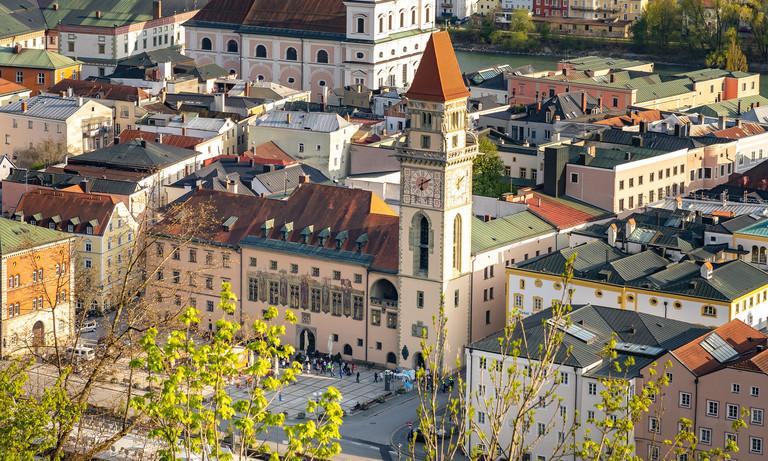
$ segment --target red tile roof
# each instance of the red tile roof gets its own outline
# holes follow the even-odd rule
[[[733,365],[739,367],[750,366],[749,359],[736,361],[730,364],[723,364],[717,360],[701,346],[701,342],[713,332],[708,332],[695,340],[670,352],[695,375],[700,376],[724,367]],[[768,340],[768,336],[737,319],[717,327],[714,331],[733,348],[739,354],[754,354],[758,345],[765,345]],[[756,366],[762,366],[767,359],[759,354],[751,358],[757,358]]]
[[[42,189],[37,189],[24,194],[20,200],[15,213],[20,213],[24,221],[28,222],[34,217],[37,225],[48,228],[52,218],[59,216],[56,230],[67,231],[67,226],[73,218],[77,218],[77,223],[73,223],[75,232],[85,234],[88,223],[94,220],[93,235],[101,235],[104,231],[115,206],[116,202],[113,198],[107,195],[57,191]]]
[[[29,91],[29,89],[23,86],[13,82],[0,78],[0,95],[12,94],[20,92]]]
[[[721,130],[711,132],[714,137],[729,139],[738,139],[760,134],[764,133],[765,130],[760,124],[745,122],[739,126],[735,126]]]
[[[411,99],[438,102],[443,102],[468,97],[470,94],[466,87],[448,32],[440,31],[432,34],[428,42],[411,85],[405,96]]]
[[[650,122],[654,121],[658,121],[662,119],[660,110],[648,110],[646,111],[634,111],[627,115],[623,115],[609,118],[595,122],[595,123],[620,128],[630,126],[636,126],[642,121]]]
[[[135,102],[149,99],[150,94],[144,90],[139,88],[127,85],[113,84],[87,80],[64,79],[48,89],[47,93],[58,94],[71,90],[75,96],[103,99]]]
[[[316,184],[306,184],[299,187],[285,200],[279,200],[241,195],[211,190],[197,190],[186,199],[185,203],[195,209],[210,209],[215,227],[200,230],[200,239],[233,245],[238,245],[247,235],[277,243],[284,241],[303,244],[302,231],[312,225],[312,230],[307,242],[307,254],[311,254],[311,247],[320,248],[321,233],[328,228],[329,233],[321,247],[327,250],[338,251],[340,255],[352,255],[361,253],[372,258],[371,266],[379,270],[396,272],[398,267],[398,248],[399,218],[379,197],[368,191]],[[165,222],[172,222],[172,214],[158,226],[158,232],[168,234],[178,233],[178,229],[166,226]],[[227,232],[221,225],[230,216],[238,217],[232,230]],[[281,231],[288,222],[293,230],[284,239]],[[271,219],[272,224],[271,230],[265,230],[263,226]],[[339,248],[337,248],[337,238],[345,235]],[[358,251],[357,242],[359,238],[362,245]]]
[[[300,30],[346,34],[346,8],[342,0],[211,0],[194,17],[191,22],[200,21],[282,29]]]
[[[165,133],[161,136],[157,133],[141,131],[139,130],[132,129],[130,130],[123,130],[120,134],[119,138],[121,143],[125,143],[137,139],[142,139],[147,141],[158,142],[158,140],[162,144],[189,149],[193,149],[198,144],[204,141],[204,139],[196,137],[177,135],[167,134]]]
[[[257,164],[266,165],[290,165],[298,163],[297,160],[292,157],[273,142],[269,141],[255,147],[255,153],[249,151],[244,154]]]
[[[586,223],[596,219],[595,215],[579,209],[568,204],[565,200],[552,197],[534,191],[525,201],[529,210],[541,218],[560,229],[566,229]]]

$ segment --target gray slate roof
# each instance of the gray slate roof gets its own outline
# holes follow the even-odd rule
[[[26,100],[27,106],[26,112],[22,112],[22,101],[15,102],[0,108],[0,112],[4,113],[23,114],[23,116],[65,121],[80,109],[78,98],[64,98],[56,96],[37,95]]]
[[[87,165],[141,171],[154,171],[169,166],[197,155],[195,151],[147,141],[133,141],[117,144],[80,155],[69,159],[69,163],[73,165]]]
[[[619,342],[659,348],[662,352],[651,354],[635,354],[636,365],[629,371],[629,376],[635,376],[639,369],[665,353],[691,341],[710,330],[706,327],[632,311],[587,304],[573,306],[569,316],[570,324],[596,335],[593,340],[585,341],[566,332],[555,363],[581,368],[600,363],[595,370],[590,371],[591,376],[606,376],[611,370],[611,363],[603,357],[602,350],[615,333]],[[534,359],[540,357],[537,347],[544,342],[545,333],[550,329],[546,322],[552,315],[552,309],[549,308],[523,319],[515,329],[512,340],[526,338],[527,347],[522,347],[520,357]],[[499,344],[498,339],[505,334],[501,331],[468,346],[472,349],[495,353],[499,353]]]
[[[333,113],[292,111],[272,111],[255,120],[254,125],[266,127],[284,128],[298,130],[309,130],[317,132],[333,132],[346,127],[350,124],[337,114]]]

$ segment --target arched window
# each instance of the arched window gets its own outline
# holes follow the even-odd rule
[[[362,17],[358,17],[356,21],[356,29],[357,33],[365,33],[365,18]]]
[[[343,347],[343,354],[346,355],[352,355],[353,353],[351,345],[347,344],[346,343]]]
[[[328,54],[326,50],[319,50],[317,53],[316,61],[319,63],[328,63],[329,59]]]
[[[203,38],[201,44],[201,49],[204,50],[212,50],[212,43],[210,39],[206,37],[207,38]]]
[[[229,40],[227,44],[227,52],[233,53],[237,53],[238,51],[238,45],[237,41],[233,40]]]
[[[393,28],[393,15],[390,13],[388,16],[388,30],[390,30],[390,32]]]
[[[405,12],[401,10],[399,14],[399,18],[400,28],[406,27],[405,26]]]
[[[759,263],[765,265],[767,262],[766,247],[760,247],[759,259]]]
[[[396,364],[397,360],[397,357],[395,353],[391,352],[389,352],[386,357],[387,363],[389,363]]]
[[[425,10],[425,22],[430,22],[430,9],[428,6]]]
[[[378,30],[379,28],[379,33],[383,33],[384,29],[384,18],[385,17],[381,16],[377,19],[379,19],[379,25]]]
[[[416,14],[416,10],[414,8],[411,12],[411,17],[412,25],[416,25],[416,18],[417,18]]]
[[[267,58],[267,48],[263,45],[258,45],[256,48],[255,52],[255,56],[258,58]]]
[[[757,246],[752,246],[751,253],[751,262],[754,263],[758,263],[759,259],[759,251]]]
[[[418,271],[425,274],[428,272],[429,258],[429,245],[430,229],[429,222],[426,217],[422,215],[419,221],[418,246]]]
[[[288,47],[286,51],[286,60],[296,61],[297,59],[297,50],[292,47]]]
[[[461,271],[461,262],[462,240],[462,220],[460,215],[456,215],[454,220],[453,239],[453,268],[457,271]]]

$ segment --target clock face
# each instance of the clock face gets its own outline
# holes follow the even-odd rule
[[[447,185],[446,183],[448,200],[451,205],[462,205],[467,203],[470,197],[470,179],[468,170],[455,170],[451,173]]]
[[[432,207],[438,207],[442,206],[442,181],[443,177],[441,172],[428,170],[414,169],[407,168],[403,170],[404,175],[403,182],[403,195],[402,199],[404,204],[422,205]]]

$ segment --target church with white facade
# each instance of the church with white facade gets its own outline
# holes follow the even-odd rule
[[[311,91],[313,101],[322,101],[325,94],[332,89],[350,85],[360,84],[373,89],[389,86],[407,88],[411,83],[430,35],[435,29],[435,0],[212,0],[185,24],[186,53],[202,65],[214,63],[245,79],[271,81],[293,88]]]

